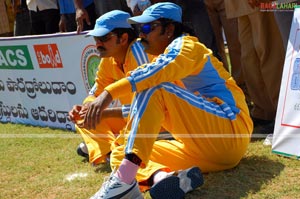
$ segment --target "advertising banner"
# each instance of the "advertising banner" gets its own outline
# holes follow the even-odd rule
[[[272,152],[278,154],[286,156],[300,158],[300,90],[300,8],[296,8],[294,12],[294,16],[291,28],[287,50],[285,60],[282,79],[279,99],[276,118],[272,147]]]
[[[95,75],[100,59],[94,41],[92,37],[85,37],[86,31],[79,35],[75,33],[64,33],[35,36],[0,38],[0,122],[8,122],[26,124],[37,126],[59,128],[71,130],[75,130],[73,123],[68,120],[68,113],[74,104],[81,104],[83,100],[87,95],[94,82]]]

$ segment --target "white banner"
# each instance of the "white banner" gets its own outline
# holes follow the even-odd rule
[[[294,16],[291,28],[287,50],[285,60],[282,79],[279,99],[276,118],[272,147],[272,152],[278,154],[286,156],[300,158],[300,23],[300,10],[298,7],[294,12]]]
[[[74,104],[81,104],[94,82],[95,73],[97,69],[100,59],[92,37],[85,37],[86,32],[79,35],[75,33],[64,33],[47,35],[35,36],[0,38],[0,122],[7,122],[18,123],[74,130],[74,124],[67,119],[68,112]]]

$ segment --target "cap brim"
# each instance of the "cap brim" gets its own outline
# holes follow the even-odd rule
[[[136,16],[134,17],[128,18],[128,23],[131,24],[145,23],[149,23],[153,21],[157,20],[157,19],[151,16],[141,15],[140,16]]]
[[[96,28],[98,29],[91,30],[91,31],[87,33],[86,37],[91,36],[100,37],[105,35],[109,33],[110,31],[111,33],[111,30],[106,28]]]

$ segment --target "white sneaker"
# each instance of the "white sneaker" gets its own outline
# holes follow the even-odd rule
[[[121,182],[119,178],[113,175],[113,173],[112,173],[108,180],[103,183],[101,188],[95,195],[90,198],[93,199],[143,199],[142,193],[140,192],[139,187],[137,181],[134,181],[131,185]]]
[[[150,194],[152,198],[153,199],[183,199],[186,193],[191,191],[195,189],[203,184],[203,177],[201,172],[199,168],[197,167],[192,167],[186,170],[179,171],[176,177],[176,173],[160,181],[152,186],[150,190]]]
[[[267,146],[271,146],[272,145],[273,135],[274,134],[268,134],[263,143],[263,145]]]

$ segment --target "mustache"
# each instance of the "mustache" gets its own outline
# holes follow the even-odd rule
[[[98,44],[96,44],[96,46],[97,50],[102,51],[106,50],[102,45]]]
[[[100,51],[102,51],[107,50],[102,46],[97,46],[97,50]]]
[[[143,43],[149,44],[149,43],[146,39],[142,38],[141,41]]]

